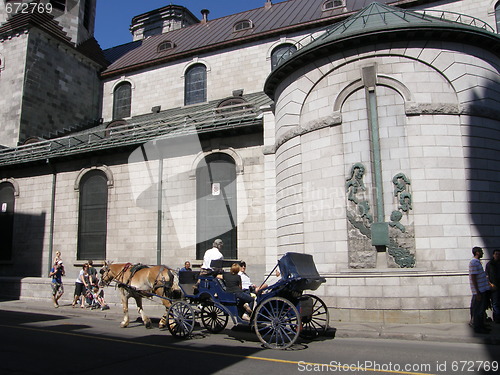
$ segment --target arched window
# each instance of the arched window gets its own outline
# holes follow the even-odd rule
[[[0,183],[0,260],[4,261],[13,259],[12,258],[13,230],[14,226],[15,190],[11,183],[5,182]]]
[[[113,97],[113,119],[119,119],[123,118],[130,117],[131,113],[131,101],[132,85],[128,82],[123,82],[118,84],[114,90]]]
[[[187,105],[199,103],[206,102],[207,98],[207,74],[205,65],[201,64],[195,64],[189,68],[186,72],[185,77],[185,105]]]
[[[81,179],[79,189],[80,194],[79,209],[78,237],[77,260],[97,259],[101,260],[106,259],[107,218],[108,194],[108,181],[106,176],[101,170],[92,170],[84,175]]]
[[[197,259],[202,259],[205,251],[212,247],[213,241],[218,238],[222,239],[224,243],[222,251],[225,259],[237,259],[237,201],[236,178],[236,167],[234,159],[230,156],[224,153],[215,153],[207,156],[199,165],[196,172],[197,198]]]
[[[288,43],[286,44],[282,44],[278,46],[272,51],[271,56],[271,60],[272,70],[274,70],[277,66],[278,65],[289,57],[292,53],[296,51],[298,49],[293,45]]]
[[[344,6],[344,0],[328,0],[323,3],[323,11],[331,10],[332,9]]]
[[[500,2],[498,2],[495,6],[495,13],[496,27],[497,33],[500,33]]]
[[[127,130],[127,122],[124,120],[116,120],[111,122],[106,126],[105,136],[110,136],[115,133],[119,133]]]
[[[175,46],[175,44],[171,41],[164,41],[159,44],[157,48],[157,52],[161,52],[169,50],[174,48]]]
[[[233,29],[236,32],[245,30],[253,28],[253,22],[250,20],[241,20],[234,24]]]
[[[250,104],[244,99],[240,97],[231,97],[226,99],[225,99],[218,104],[217,108],[216,113],[229,115],[233,112],[237,112],[239,113],[247,109],[251,109],[252,105]]]

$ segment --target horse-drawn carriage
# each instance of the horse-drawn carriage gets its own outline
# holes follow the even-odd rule
[[[160,320],[160,327],[167,326],[172,335],[182,338],[191,336],[197,318],[201,319],[202,325],[210,332],[217,333],[225,329],[230,316],[234,324],[243,324],[252,326],[261,342],[267,347],[275,349],[285,349],[294,344],[299,336],[313,338],[326,332],[328,328],[329,316],[326,304],[319,298],[310,294],[303,294],[307,290],[315,290],[326,280],[318,274],[312,255],[296,253],[286,253],[278,262],[271,275],[279,266],[280,278],[276,283],[262,288],[255,296],[255,305],[249,321],[243,319],[244,310],[235,293],[227,292],[223,281],[214,275],[202,275],[192,271],[179,272],[178,284],[183,295],[180,300],[175,297],[175,279],[172,270],[162,266],[147,266],[127,264],[106,264],[102,271],[101,285],[109,285],[113,280],[121,291],[124,316],[121,326],[126,328],[129,324],[128,307],[128,298],[133,297],[146,327],[151,327],[151,322],[142,309],[142,297],[159,297],[167,309],[167,314]],[[234,261],[214,261],[211,266],[220,269],[231,266]]]
[[[235,294],[226,292],[223,280],[211,275],[198,275],[193,272],[179,272],[179,285],[184,295],[184,300],[174,302],[168,310],[166,324],[171,334],[177,337],[186,337],[192,334],[195,324],[195,320],[198,315],[203,325],[209,332],[216,333],[222,331],[227,325],[230,316],[234,324],[251,324],[260,341],[267,347],[275,349],[284,349],[293,345],[299,336],[313,338],[326,332],[328,328],[329,314],[325,303],[319,298],[310,294],[303,294],[307,290],[315,290],[326,280],[318,274],[311,254],[287,253],[279,260],[275,270],[278,266],[281,277],[279,281],[261,290],[256,294],[255,306],[249,322],[242,319],[243,310]],[[213,261],[212,267],[219,268],[231,266],[232,261]]]

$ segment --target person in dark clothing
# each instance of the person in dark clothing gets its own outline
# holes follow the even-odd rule
[[[493,321],[496,323],[500,323],[500,303],[499,299],[500,277],[500,249],[495,249],[493,252],[493,259],[488,262],[486,266],[486,272],[488,280],[490,284],[491,290],[491,294],[490,296],[491,300],[491,304],[493,312]]]
[[[250,315],[252,314],[252,310],[254,302],[254,299],[247,293],[243,292],[242,287],[242,282],[239,273],[241,269],[238,263],[233,263],[230,272],[226,272],[221,275],[218,275],[218,277],[223,279],[225,283],[227,292],[234,293],[241,303],[243,303],[243,306],[246,311],[246,313],[241,317],[245,320],[250,320]]]

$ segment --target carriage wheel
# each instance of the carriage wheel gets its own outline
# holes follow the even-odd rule
[[[213,333],[216,333],[220,332],[226,328],[228,321],[228,314],[224,310],[219,307],[215,305],[203,305],[201,311],[201,318],[203,326],[209,331]]]
[[[314,295],[306,294],[302,297],[310,297],[313,301],[313,311],[311,316],[306,317],[302,317],[302,329],[300,333],[301,337],[307,338],[309,339],[325,334],[328,328],[329,320],[329,314],[328,309],[325,303],[318,297]]]
[[[188,304],[182,301],[177,301],[170,306],[167,313],[167,325],[170,332],[173,336],[183,338],[190,336],[194,328],[195,319],[194,311],[192,307]]]
[[[301,318],[295,306],[289,300],[279,297],[273,297],[268,299],[258,306],[255,312],[254,327],[257,335],[259,339],[266,347],[274,349],[285,349],[294,344],[299,334],[301,323]]]

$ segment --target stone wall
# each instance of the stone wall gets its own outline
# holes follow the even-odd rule
[[[76,277],[79,266],[87,259],[77,260],[78,217],[79,213],[79,179],[87,172],[97,167],[108,174],[108,205],[106,258],[113,261],[152,264],[157,264],[158,204],[157,188],[159,161],[153,157],[148,161],[137,159],[133,153],[96,156],[70,161],[12,171],[10,177],[19,185],[19,196],[15,200],[14,263],[0,265],[1,275],[38,276],[47,275],[50,263],[49,249],[52,242],[53,252],[61,250],[65,262],[68,278]],[[264,204],[265,194],[263,156],[261,148],[261,134],[251,134],[244,137],[212,138],[208,144],[200,144],[196,153],[187,153],[166,157],[163,161],[163,189],[161,229],[162,235],[161,263],[174,268],[181,267],[185,260],[196,262],[196,169],[202,158],[212,152],[228,153],[237,162],[237,194],[238,258],[245,260],[249,263],[252,275],[260,280],[265,268],[265,211]],[[51,208],[53,188],[56,194],[55,207],[53,214]],[[50,228],[52,216],[55,230],[51,239]],[[26,236],[27,227],[31,231],[30,236]],[[94,259],[99,263],[105,259]],[[143,148],[148,149],[148,143]]]
[[[327,275],[327,284],[317,294],[327,296],[330,306],[340,309],[345,319],[356,320],[372,312],[376,319],[407,319],[444,321],[466,316],[470,293],[466,274],[472,246],[494,247],[498,240],[497,227],[500,198],[498,194],[498,166],[500,134],[494,114],[498,106],[496,93],[500,85],[495,57],[472,46],[427,42],[425,47],[416,41],[373,46],[329,56],[291,74],[278,88],[276,98],[276,151],[278,252],[293,249],[313,254],[320,273]],[[390,263],[372,248],[370,241],[359,245],[374,256],[363,255],[353,263],[349,224],[346,218],[346,180],[354,163],[362,162],[366,165],[365,194],[374,212],[375,187],[366,94],[363,84],[363,69],[370,66],[375,68],[381,156],[385,221],[395,207],[393,176],[402,171],[411,181],[412,209],[400,222],[414,231],[415,275],[402,270],[387,274]],[[363,275],[352,268],[372,268],[377,274]]]
[[[192,64],[201,63],[207,67],[207,101],[220,100],[232,96],[233,90],[244,89],[245,94],[261,92],[265,81],[271,70],[270,52],[283,41],[282,37],[273,39],[249,44],[242,48],[240,46],[218,51],[214,53],[201,54],[193,58],[178,61],[151,69],[131,73],[104,81],[103,102],[102,115],[106,122],[112,120],[113,96],[113,91],[117,84],[125,80],[132,84],[132,98],[131,115],[134,116],[151,112],[151,107],[160,106],[164,109],[184,106],[184,73]],[[306,34],[292,34],[283,40],[289,43],[296,43]]]
[[[16,146],[19,138],[19,124],[21,116],[22,100],[22,96],[23,92],[22,87],[24,81],[25,71],[26,52],[28,41],[28,35],[24,33],[0,40],[0,57],[1,61],[0,68],[0,117],[2,120],[2,125],[0,128],[0,145],[10,147]]]
[[[97,120],[99,116],[100,104],[100,84],[97,74],[98,66],[72,49],[57,42],[47,35],[33,28],[29,33],[28,56],[26,63],[26,75],[23,96],[23,111],[21,119],[21,130],[19,135],[20,141],[33,136],[42,136],[54,131]]]

